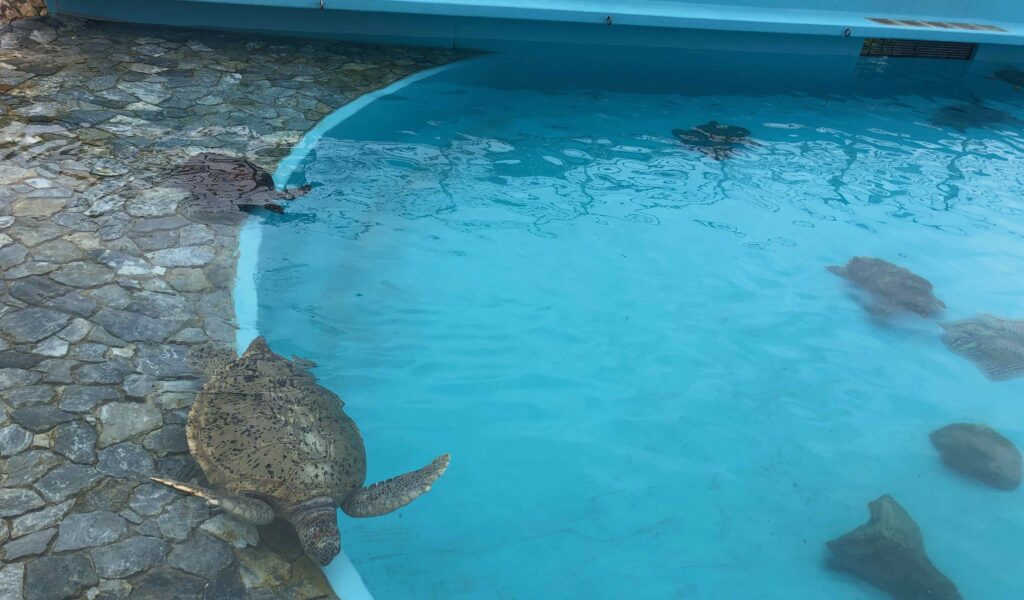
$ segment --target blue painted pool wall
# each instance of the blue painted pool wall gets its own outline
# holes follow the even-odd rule
[[[720,21],[714,28],[678,26],[692,21],[684,18],[669,27],[630,25],[627,17],[610,27],[601,22],[576,22],[540,19],[469,17],[438,14],[318,10],[319,0],[216,0],[49,0],[52,11],[118,21],[190,27],[245,30],[276,34],[345,39],[355,41],[398,43],[501,51],[524,43],[546,43],[732,50],[754,52],[818,53],[855,56],[859,51],[863,38],[881,35],[953,41],[989,41],[978,54],[978,59],[1006,62],[1024,61],[1024,36],[978,38],[976,33],[941,30],[887,32],[856,16],[858,27],[852,37],[843,37],[844,27],[834,20],[823,23]],[[970,3],[959,0],[926,3],[941,4],[948,10],[973,4],[993,10],[1019,2],[1021,7],[1012,7],[1015,15],[1024,10],[1024,0],[980,0]],[[927,4],[920,0],[892,0],[891,5],[916,6]],[[749,3],[769,4],[769,0],[742,0]],[[876,0],[862,0],[862,4],[887,4]],[[840,4],[834,0],[821,0],[821,4]],[[796,0],[778,0],[793,5]],[[616,2],[628,8],[631,2]],[[673,22],[669,19],[648,22]],[[720,3],[725,0],[703,0]],[[683,0],[664,0],[679,3]]]

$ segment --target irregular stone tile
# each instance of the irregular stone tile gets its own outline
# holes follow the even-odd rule
[[[10,414],[13,420],[27,430],[37,433],[48,431],[59,424],[73,419],[72,415],[51,405],[32,405],[14,410]]]
[[[41,308],[28,308],[10,313],[0,319],[0,333],[10,336],[16,343],[37,342],[56,333],[65,327],[71,319],[68,315],[52,310]]]
[[[109,309],[99,311],[93,319],[112,334],[125,341],[132,342],[161,342],[182,326],[178,322],[149,317],[138,313]]]
[[[23,536],[20,538],[10,541],[4,546],[4,560],[11,561],[30,556],[35,556],[44,553],[56,533],[56,529],[52,528]]]
[[[99,452],[98,470],[108,475],[116,477],[143,476],[147,477],[155,474],[155,466],[152,456],[139,445],[129,442],[124,442],[104,449]]]
[[[144,345],[139,348],[137,363],[138,368],[142,373],[163,378],[195,375],[196,371],[189,363],[190,348],[187,346],[166,344],[159,346]]]
[[[45,340],[32,348],[32,353],[43,356],[56,357],[62,357],[67,354],[69,347],[68,342],[58,337],[52,337]]]
[[[12,207],[12,212],[15,217],[27,217],[46,218],[51,216],[65,208],[66,204],[66,198],[43,197],[19,200],[14,203]]]
[[[17,407],[34,404],[49,402],[55,394],[55,390],[52,386],[46,385],[25,385],[0,392],[0,398],[7,402],[10,406]],[[33,372],[32,375],[38,375]]]
[[[169,424],[147,435],[143,442],[144,447],[153,452],[159,455],[163,455],[171,453],[181,453],[188,452],[188,448],[184,425],[178,424]]]
[[[165,187],[157,187],[143,192],[141,195],[131,201],[126,208],[127,213],[135,217],[155,217],[172,215],[177,211],[179,204],[189,198],[190,194],[181,188]]]
[[[221,572],[214,580],[209,583],[203,591],[202,600],[250,600],[245,588],[242,584],[236,569],[230,568],[225,568]]]
[[[192,530],[209,518],[209,508],[205,501],[195,497],[188,496],[181,498],[170,505],[163,514],[156,519],[163,538],[181,541],[187,539]]]
[[[138,514],[148,516],[159,514],[168,503],[175,499],[180,497],[180,493],[167,486],[151,483],[147,483],[137,487],[133,492],[129,504],[130,508]]]
[[[156,387],[157,380],[152,376],[141,374],[131,374],[126,377],[123,383],[123,388],[128,397],[142,398],[153,391]]]
[[[32,440],[32,433],[17,425],[13,424],[0,429],[0,457],[9,457],[19,453],[28,448]]]
[[[162,422],[162,414],[156,407],[146,403],[124,402],[113,402],[101,407],[99,414],[101,426],[99,441],[102,448],[131,438],[159,427]]]
[[[16,600],[23,598],[24,584],[24,563],[13,563],[0,567],[0,598],[8,598]]]
[[[57,453],[76,463],[92,464],[96,458],[97,433],[95,428],[90,424],[83,421],[76,420],[57,426],[53,450]]]
[[[39,495],[31,490],[16,488],[11,488],[7,489],[0,489],[0,517],[8,517],[17,516],[44,506],[44,501]]]
[[[87,262],[74,262],[66,265],[50,275],[53,280],[76,288],[92,288],[114,281],[114,272],[106,266]]]
[[[40,380],[43,375],[22,369],[4,368],[0,370],[0,391],[5,391],[15,387],[30,386]]]
[[[205,534],[196,534],[188,541],[174,548],[168,557],[167,565],[207,578],[211,578],[234,561],[234,555],[230,546]]]
[[[128,523],[120,516],[108,511],[97,511],[88,513],[68,515],[59,525],[59,534],[54,550],[58,552],[87,548],[91,548],[111,543],[123,537],[127,533]]]
[[[26,514],[14,520],[12,525],[11,532],[13,536],[17,537],[55,526],[59,521],[71,508],[74,503],[73,499],[64,502],[44,508],[38,511]]]
[[[166,277],[167,282],[176,290],[186,292],[200,292],[208,290],[212,287],[204,272],[200,269],[184,268],[174,268],[167,272]]]
[[[158,567],[149,571],[134,582],[130,600],[194,600],[201,592],[206,583],[204,579],[167,568]]]
[[[113,387],[70,385],[65,387],[59,405],[61,409],[71,412],[89,412],[100,403],[118,399],[118,393]]]
[[[47,600],[71,598],[77,598],[84,589],[97,583],[98,579],[89,557],[82,553],[67,554],[41,557],[29,562],[25,570],[24,583],[25,600]]]
[[[28,485],[34,482],[45,474],[53,467],[61,462],[59,458],[50,452],[40,449],[23,452],[12,457],[3,464],[4,477],[0,482],[6,486],[17,486]]]
[[[50,383],[72,383],[73,380],[71,370],[79,364],[77,361],[66,359],[47,359],[42,361],[36,366],[35,370],[43,373],[43,381]]]
[[[78,345],[72,348],[68,356],[73,359],[88,362],[98,363],[107,360],[107,352],[109,348],[103,344],[93,343],[90,342]]]
[[[87,320],[80,318],[76,318],[63,330],[58,333],[59,337],[71,343],[75,343],[81,341],[89,332],[92,326]]]
[[[162,540],[153,537],[137,536],[100,548],[94,549],[91,554],[97,571],[101,577],[110,578],[121,578],[129,576],[151,567],[161,562],[167,554],[170,546]]]
[[[76,370],[72,379],[77,383],[86,385],[95,384],[119,384],[127,374],[133,372],[134,368],[129,361],[115,356],[104,362],[93,364],[87,364]]]
[[[79,493],[95,484],[102,476],[95,468],[76,464],[64,464],[53,469],[35,483],[35,487],[49,502],[57,502]]]
[[[206,265],[212,261],[216,255],[214,250],[207,246],[193,246],[191,247],[180,247],[154,251],[147,253],[147,259],[160,266],[167,267],[193,267]]]

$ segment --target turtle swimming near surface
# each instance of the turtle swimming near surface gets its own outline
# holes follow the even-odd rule
[[[446,470],[450,457],[444,454],[422,468],[364,488],[366,472],[365,448],[357,425],[343,411],[344,404],[338,396],[316,383],[308,361],[289,360],[272,352],[263,338],[256,338],[241,357],[211,352],[199,357],[210,375],[187,416],[186,433],[189,449],[211,484],[211,489],[169,479],[153,478],[159,482],[199,497],[239,519],[256,524],[270,524],[277,516],[293,524],[305,553],[319,564],[326,565],[341,551],[336,509],[356,518],[384,515],[404,506],[426,492]]]
[[[933,115],[932,122],[938,126],[949,127],[962,132],[970,128],[984,128],[1000,124],[1013,124],[1019,122],[1014,116],[1007,112],[986,106],[980,99],[973,96],[971,102],[965,102],[947,105],[940,108]]]
[[[933,286],[929,281],[904,268],[881,259],[870,257],[854,257],[844,266],[827,266],[827,270],[848,280],[869,292],[873,297],[874,302],[866,307],[872,314],[887,315],[900,310],[910,311],[924,317],[930,317],[944,309],[946,305],[933,294]]]
[[[743,127],[721,124],[716,121],[711,121],[688,130],[674,129],[671,133],[685,145],[706,155],[716,160],[722,160],[732,156],[745,145],[752,145],[750,139],[751,132]]]
[[[1024,70],[1013,67],[1010,67],[998,70],[993,73],[992,78],[1000,80],[1013,86],[1016,90],[1020,90],[1024,85]]]
[[[943,324],[944,332],[941,339],[950,350],[970,360],[988,377],[993,380],[1006,380],[1024,375],[1024,321],[1007,319],[987,314],[982,314],[972,318]]]
[[[193,201],[188,207],[189,216],[196,220],[206,222],[237,223],[244,217],[237,209],[247,210],[257,208],[262,208],[278,213],[285,212],[279,202],[294,200],[309,191],[309,185],[283,192],[276,190],[271,173],[245,159],[212,152],[204,152],[192,156],[171,174],[168,184],[188,189],[193,195]]]

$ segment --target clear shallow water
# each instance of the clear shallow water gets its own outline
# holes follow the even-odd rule
[[[342,521],[343,544],[376,598],[713,598],[858,599],[885,596],[862,583],[824,568],[825,542],[865,522],[868,501],[888,492],[906,507],[923,529],[930,556],[968,598],[1018,598],[1024,521],[1020,492],[1002,493],[961,478],[942,465],[928,439],[929,431],[957,421],[984,422],[1024,445],[1024,379],[995,384],[941,345],[937,323],[909,316],[879,323],[860,308],[848,284],[823,269],[855,255],[879,256],[930,278],[952,321],[982,312],[1023,317],[1024,187],[1024,95],[986,76],[986,66],[922,61],[883,66],[844,59],[672,55],[679,65],[594,56],[587,64],[558,64],[556,54],[485,58],[422,81],[370,105],[320,141],[292,183],[310,182],[315,190],[264,224],[258,264],[258,326],[276,350],[315,359],[320,380],[340,394],[365,435],[371,482],[419,467],[441,452],[452,452],[452,466],[430,494],[386,518]],[[711,120],[748,128],[757,145],[719,162],[684,147],[669,132]],[[957,102],[1008,113],[980,127],[937,111]]]

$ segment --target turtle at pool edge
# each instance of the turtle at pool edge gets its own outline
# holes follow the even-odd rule
[[[239,519],[258,525],[270,524],[277,516],[293,524],[305,553],[322,566],[327,564],[341,551],[336,508],[353,517],[380,516],[401,508],[431,489],[432,484],[445,472],[451,458],[445,453],[423,468],[365,487],[366,470],[365,448],[357,425],[344,412],[341,398],[318,384],[309,369],[309,361],[290,360],[273,353],[261,336],[252,342],[241,357],[211,351],[196,360],[209,377],[189,413],[186,430],[189,449],[210,482],[212,489],[168,479],[152,478],[156,481],[199,497]]]

